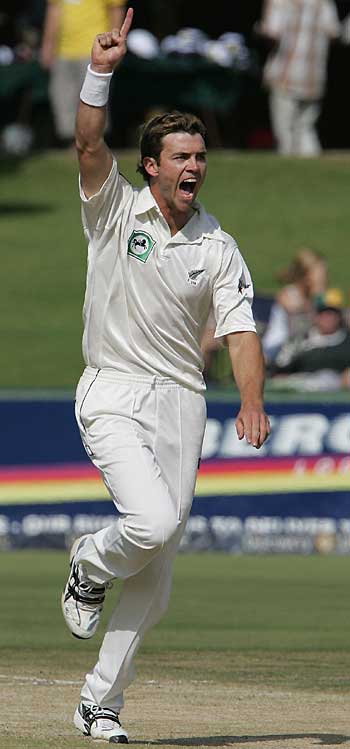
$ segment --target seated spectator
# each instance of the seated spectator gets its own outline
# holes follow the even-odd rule
[[[267,363],[273,362],[281,348],[288,340],[303,339],[313,322],[313,301],[317,295],[321,294],[325,291],[327,284],[327,263],[321,254],[309,248],[301,248],[289,266],[277,275],[278,281],[284,285],[278,293],[275,302],[272,306],[269,320],[262,341],[264,351]]]
[[[322,295],[316,300],[314,310],[314,324],[303,341],[297,340],[288,342],[280,351],[274,364],[270,368],[270,374],[275,378],[279,376],[279,384],[288,384],[295,387],[307,390],[321,390],[338,389],[346,384],[348,371],[350,364],[350,332],[345,323],[343,313],[343,295],[339,289],[328,289],[326,293]],[[292,377],[289,381],[283,380],[287,375]]]

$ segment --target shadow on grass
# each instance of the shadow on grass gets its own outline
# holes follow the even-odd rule
[[[52,204],[44,203],[15,202],[9,203],[0,203],[0,216],[16,216],[20,214],[24,215],[37,214],[52,212],[55,210],[54,206]]]
[[[216,747],[250,743],[253,742],[275,742],[311,739],[315,740],[315,746],[331,746],[340,745],[350,740],[350,736],[339,734],[311,733],[295,733],[291,734],[248,735],[240,736],[213,736],[169,738],[147,741],[147,744],[151,746],[191,746]],[[139,742],[131,741],[130,744],[145,743]]]

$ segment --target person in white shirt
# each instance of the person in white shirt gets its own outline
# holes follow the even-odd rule
[[[279,153],[286,155],[316,156],[322,151],[316,128],[316,123],[319,116],[326,83],[327,61],[330,42],[341,35],[341,27],[333,0],[265,0],[261,23],[258,28],[259,32],[274,42],[274,46],[268,56],[264,71],[264,81],[270,92],[270,105],[271,121]]]
[[[133,17],[130,9],[121,29],[99,35],[95,40],[78,110],[76,139],[80,165],[83,224],[89,245],[83,345],[86,366],[76,393],[76,415],[85,448],[101,474],[119,513],[113,525],[78,539],[72,547],[70,575],[62,597],[62,610],[70,631],[79,638],[89,638],[96,632],[107,586],[116,578],[124,581],[120,598],[107,629],[96,666],[86,678],[73,722],[82,733],[114,743],[127,743],[128,737],[119,720],[124,691],[134,677],[133,660],[145,632],[159,620],[167,606],[171,585],[172,566],[191,507],[206,418],[200,340],[212,304],[216,316],[218,336],[227,335],[235,378],[241,394],[241,406],[236,422],[237,434],[259,449],[271,429],[263,407],[264,363],[251,311],[252,281],[235,242],[196,200],[206,173],[205,127],[194,115],[175,113],[158,116],[145,125],[141,139],[140,169],[148,184],[140,192],[119,174],[117,164],[103,139],[110,76],[125,56],[127,35]]]

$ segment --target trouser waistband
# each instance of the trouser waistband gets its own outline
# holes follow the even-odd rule
[[[171,379],[155,375],[142,374],[142,375],[131,373],[130,374],[124,373],[112,368],[100,368],[100,369],[89,366],[87,366],[84,371],[87,376],[108,382],[116,382],[134,384],[143,384],[153,388],[165,387],[166,388],[182,388],[183,386]]]

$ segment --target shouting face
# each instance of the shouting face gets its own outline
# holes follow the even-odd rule
[[[150,189],[166,219],[169,215],[187,221],[193,211],[192,206],[204,181],[206,173],[206,150],[204,140],[200,134],[190,134],[183,131],[166,135],[163,139],[163,145],[158,164],[154,158],[148,157],[144,158],[144,165],[150,177]]]

